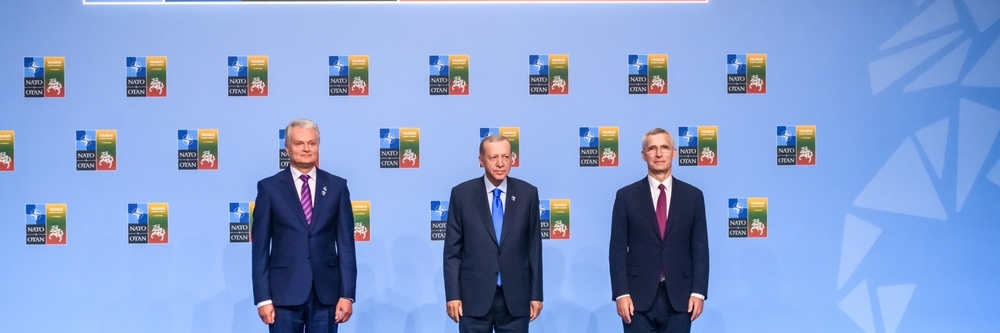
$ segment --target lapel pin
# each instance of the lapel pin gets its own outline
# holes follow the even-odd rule
[[[327,188],[328,187],[324,186],[321,191],[321,195],[324,196],[325,196],[327,189]]]
[[[512,201],[516,201],[516,196],[513,196],[511,197]]]

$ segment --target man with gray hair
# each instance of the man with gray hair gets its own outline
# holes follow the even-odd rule
[[[356,291],[357,268],[355,254],[353,213],[346,180],[317,168],[320,138],[318,126],[310,120],[300,119],[292,122],[286,127],[286,148],[290,161],[289,167],[258,182],[252,226],[252,276],[254,300],[260,317],[272,333],[337,332],[337,325],[350,319]]]
[[[503,136],[493,135],[483,139],[480,144],[479,165],[485,169],[485,175],[459,184],[452,189],[443,252],[443,268],[447,302],[446,309],[448,316],[459,324],[459,331],[463,333],[488,332],[506,333],[528,332],[529,322],[537,318],[542,308],[542,254],[538,189],[524,181],[507,176],[512,162],[511,143]]]

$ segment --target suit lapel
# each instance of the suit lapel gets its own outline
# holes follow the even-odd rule
[[[518,193],[517,189],[513,181],[512,182],[508,176],[506,199],[504,203],[504,215],[501,233],[501,239],[499,240],[498,245],[503,243],[510,229],[515,222],[519,206],[516,203],[516,196]]]
[[[316,184],[315,188],[313,210],[313,214],[312,223],[308,226],[314,230],[318,230],[319,228],[318,224],[325,222],[327,219],[324,218],[326,213],[325,208],[330,207],[327,203],[326,198],[326,190],[329,181],[324,172],[322,172],[317,168]]]
[[[481,219],[489,232],[491,239],[493,239],[495,243],[499,244],[499,242],[496,238],[495,234],[496,234],[492,221],[492,216],[490,210],[489,202],[486,198],[486,191],[484,182],[476,185],[473,197],[473,202],[480,214]]]
[[[683,200],[683,194],[679,193],[680,189],[680,186],[678,186],[678,180],[674,177],[672,177],[671,193],[671,197],[667,219],[667,229],[666,234],[668,236],[673,227],[676,223],[674,222],[680,222],[679,215],[678,211],[680,206],[679,200]]]
[[[658,222],[651,192],[648,179],[644,178],[636,183],[636,192],[641,210],[646,217],[645,220],[648,221],[652,231],[658,240],[663,241],[660,235]]]
[[[294,212],[296,212],[296,217],[303,226],[307,225],[305,218],[304,211],[301,206],[294,180],[292,178],[291,170],[286,168],[285,175],[279,178],[279,184],[281,193],[286,199]]]

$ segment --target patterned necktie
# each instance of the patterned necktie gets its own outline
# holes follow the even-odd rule
[[[656,215],[658,223],[661,239],[665,239],[665,233],[667,225],[666,221],[667,211],[667,206],[665,188],[664,184],[660,184],[658,188],[659,188],[659,196],[657,201],[656,210]]]
[[[502,201],[501,196],[502,191],[498,188],[494,188],[493,192],[492,215],[493,225],[495,229],[496,238],[499,245],[501,235],[502,225],[504,216],[503,205]],[[501,285],[501,278],[498,272],[497,286]]]
[[[303,182],[301,189],[300,202],[304,212],[307,224],[311,224],[311,221],[313,209],[311,194],[309,183],[310,176],[307,174],[303,174],[299,177]]]

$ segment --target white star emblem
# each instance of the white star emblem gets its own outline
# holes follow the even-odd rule
[[[36,209],[33,209],[31,213],[32,214],[28,214],[34,219],[32,220],[38,221],[40,218],[42,214]]]
[[[383,139],[387,144],[391,144],[395,138],[392,134],[391,132],[389,133],[387,133]]]
[[[742,64],[738,58],[736,58],[731,65],[735,68],[733,69],[739,69],[739,68]]]
[[[687,131],[683,137],[685,140],[685,142],[690,142],[695,136],[691,134],[691,131]]]
[[[42,67],[38,66],[34,61],[27,67],[32,73],[37,73],[37,71]]]
[[[641,68],[644,64],[642,63],[641,59],[637,58],[633,64],[637,71],[641,69]]]
[[[77,140],[84,145],[82,146],[89,146],[89,142],[94,141],[85,134],[84,135],[80,140]]]
[[[545,64],[540,60],[542,59],[536,59],[536,61],[533,65],[536,69],[536,71],[540,71],[543,66],[545,66]]]
[[[237,219],[241,219],[244,214],[247,213],[242,209],[243,208],[238,206],[232,213],[236,218]]]
[[[187,134],[185,134],[185,137],[180,141],[186,146],[190,146],[190,144],[194,139]]]
[[[238,59],[237,59],[235,63],[231,66],[237,74],[240,72],[240,71],[244,66],[240,63]]]
[[[141,218],[144,213],[139,207],[137,207],[133,210],[132,214],[136,221],[137,221]]]
[[[786,129],[782,134],[782,138],[787,142],[790,140],[791,134],[790,135]]]

